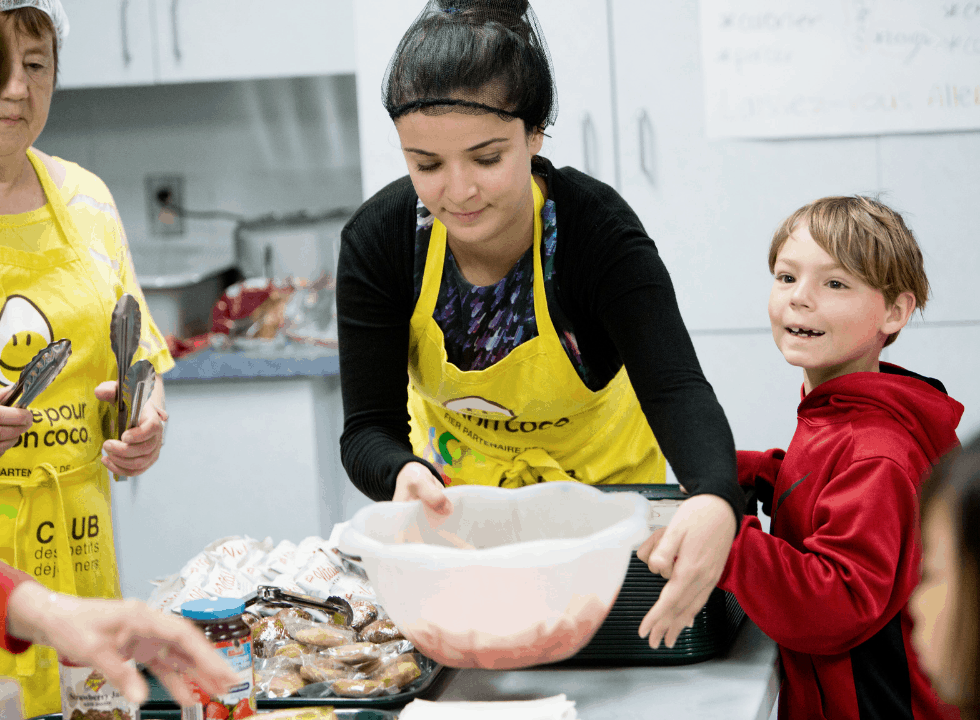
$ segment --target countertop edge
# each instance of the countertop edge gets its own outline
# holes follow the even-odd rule
[[[305,377],[326,377],[339,375],[339,358],[335,351],[315,354],[290,353],[285,351],[279,355],[261,355],[250,353],[203,350],[177,360],[173,369],[162,376],[166,384],[222,380],[283,379]]]

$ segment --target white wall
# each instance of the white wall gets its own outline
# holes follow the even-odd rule
[[[361,202],[356,110],[353,75],[268,80],[56,91],[49,120],[36,145],[43,151],[74,161],[100,176],[113,192],[131,244],[184,242],[230,249],[233,223],[226,220],[189,220],[184,238],[166,239],[150,236],[147,229],[148,212],[144,196],[144,177],[149,174],[178,173],[185,176],[185,206],[197,210],[225,210],[250,217],[307,210],[312,212],[357,205]]]

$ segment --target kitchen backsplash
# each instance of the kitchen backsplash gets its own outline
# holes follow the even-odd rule
[[[56,91],[47,125],[36,145],[45,152],[74,161],[103,178],[113,194],[132,245],[161,244],[203,246],[222,254],[231,251],[233,221],[186,219],[183,236],[163,237],[150,234],[144,180],[149,174],[178,174],[184,177],[184,205],[191,210],[221,210],[252,217],[270,213],[319,212],[339,207],[355,207],[362,202],[354,76],[337,76]]]

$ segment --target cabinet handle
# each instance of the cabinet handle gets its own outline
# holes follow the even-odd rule
[[[652,185],[656,185],[653,156],[654,135],[652,123],[646,110],[645,109],[640,112],[638,121],[639,143],[639,158],[641,171],[647,178]]]
[[[594,177],[596,174],[598,163],[596,156],[596,147],[597,143],[596,138],[595,127],[590,113],[586,113],[583,118],[582,124],[583,142],[583,171],[587,174]]]
[[[122,51],[122,55],[124,66],[128,68],[130,66],[132,59],[129,48],[128,35],[128,30],[127,13],[129,4],[129,0],[121,0],[120,6],[121,28]]]
[[[178,0],[172,0],[171,5],[171,18],[173,42],[173,53],[176,61],[180,62],[182,57],[179,40],[178,19]]]

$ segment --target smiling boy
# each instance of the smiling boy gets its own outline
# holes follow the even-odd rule
[[[762,531],[757,517],[746,517],[718,586],[734,593],[750,618],[779,645],[783,676],[779,699],[779,718],[957,718],[956,711],[940,703],[920,668],[910,643],[911,625],[908,602],[919,576],[920,549],[916,541],[917,493],[923,474],[957,442],[955,430],[964,407],[948,396],[940,382],[878,360],[882,349],[894,341],[916,308],[923,309],[929,292],[920,250],[900,215],[878,202],[865,197],[829,197],[793,212],[774,234],[768,261],[774,280],[768,307],[774,341],[788,362],[803,369],[804,378],[797,430],[787,451],[738,452],[739,483],[756,487],[771,520],[771,535]]]

